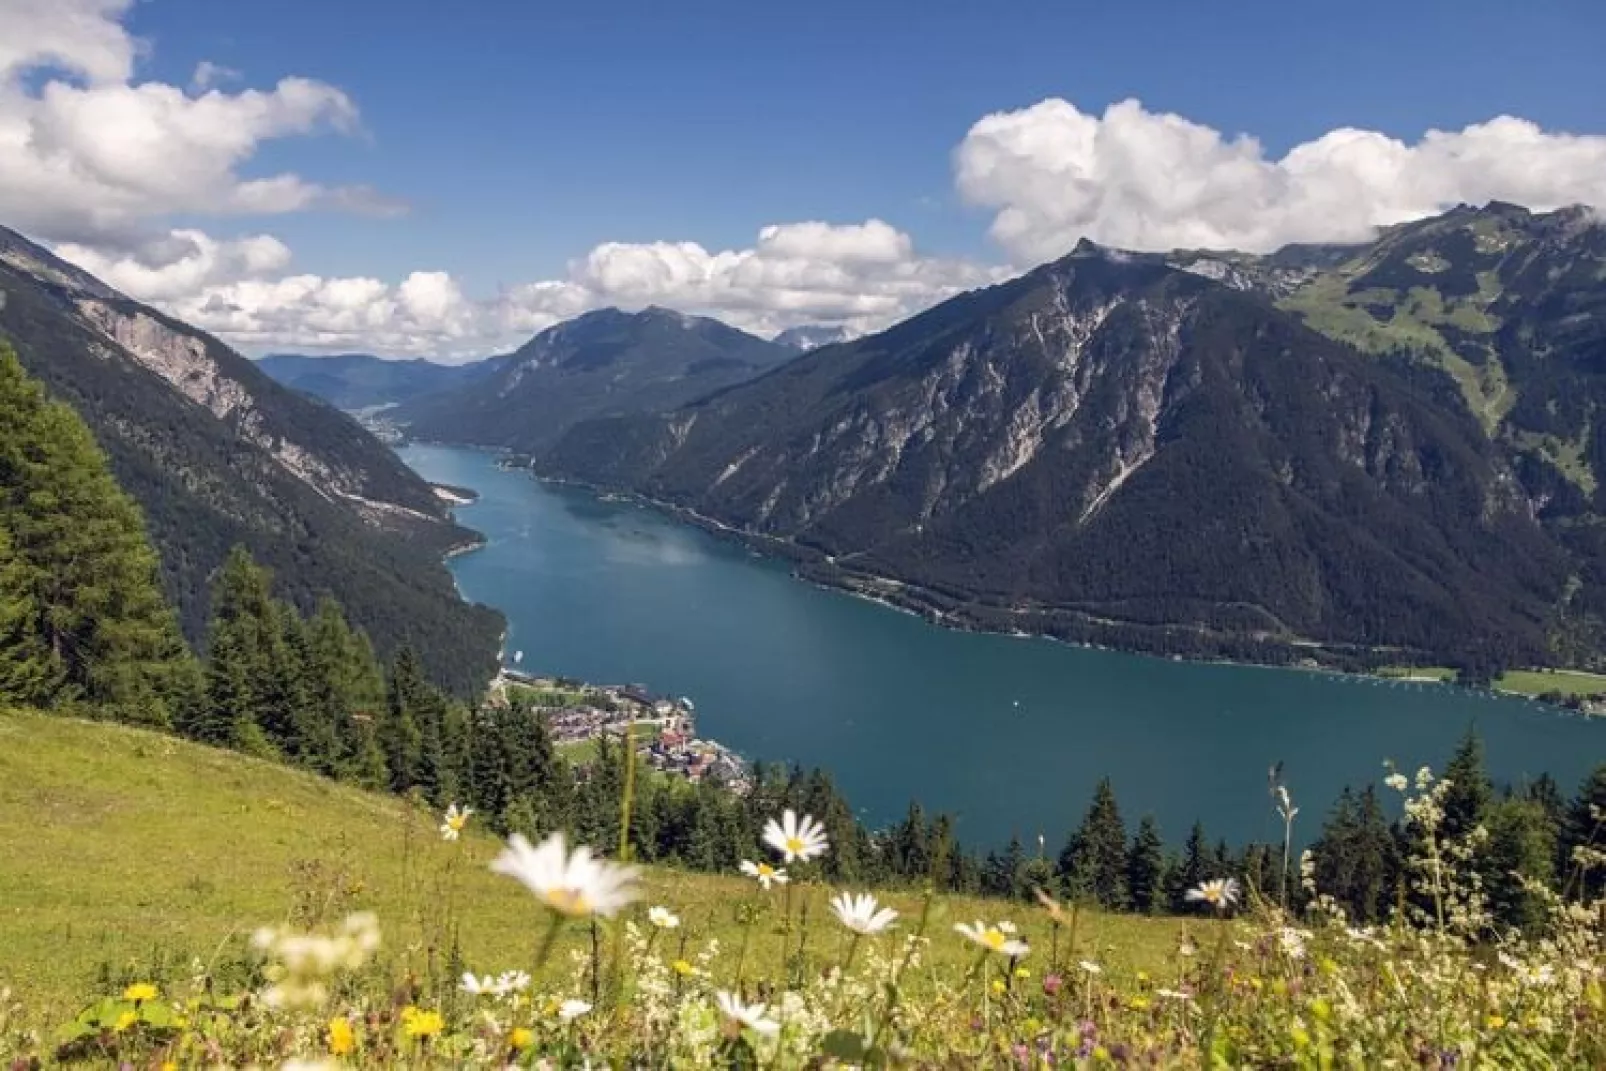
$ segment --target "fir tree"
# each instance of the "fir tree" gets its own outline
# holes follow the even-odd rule
[[[1555,831],[1539,802],[1518,797],[1509,797],[1492,805],[1487,818],[1488,840],[1483,852],[1487,860],[1485,888],[1491,915],[1498,924],[1526,929],[1537,925],[1544,917],[1543,901],[1525,885],[1524,879],[1553,886],[1556,848]]]
[[[1606,894],[1606,866],[1586,865],[1590,854],[1606,851],[1606,762],[1595,768],[1582,784],[1577,795],[1568,806],[1558,839],[1558,857],[1564,894],[1586,903],[1592,902]]]
[[[1152,912],[1165,905],[1163,845],[1156,820],[1150,815],[1144,815],[1134,836],[1126,860],[1126,878],[1133,908],[1141,912]]]
[[[26,562],[14,553],[9,533],[0,526],[0,704],[45,705],[60,691],[64,681],[64,668],[45,643],[38,604],[33,595],[34,580]]]
[[[1126,834],[1112,786],[1106,777],[1099,782],[1092,802],[1080,826],[1068,841],[1060,857],[1058,871],[1069,895],[1089,897],[1102,906],[1111,909],[1125,908],[1129,901],[1126,877]]]
[[[1475,731],[1469,729],[1445,770],[1443,778],[1451,783],[1444,796],[1444,814],[1440,832],[1445,839],[1461,839],[1487,818],[1493,796],[1493,789],[1487,774],[1482,743]]]
[[[36,623],[10,641],[29,660],[16,676],[29,682],[33,700],[77,698],[106,707],[118,718],[158,725],[170,725],[174,695],[188,657],[158,581],[157,564],[137,505],[114,483],[105,457],[84,424],[68,406],[47,400],[42,388],[28,377],[9,346],[0,343],[0,526],[9,536],[9,580],[20,587],[7,587],[13,629],[24,619]]]

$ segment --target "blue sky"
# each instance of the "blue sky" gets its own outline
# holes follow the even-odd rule
[[[46,211],[0,184],[0,212],[136,294],[193,316],[262,299],[239,288],[278,274],[383,281],[394,303],[402,280],[422,272],[412,313],[436,312],[454,354],[492,345],[579,306],[657,296],[767,330],[812,317],[863,328],[1062,250],[1082,234],[1119,244],[1272,244],[1326,234],[1322,205],[1367,202],[1330,223],[1338,239],[1458,197],[1508,196],[1537,203],[1596,198],[1599,144],[1544,143],[1541,164],[1520,175],[1509,159],[1525,151],[1521,131],[1496,131],[1477,143],[1512,171],[1470,160],[1460,147],[1418,157],[1376,197],[1336,193],[1334,183],[1372,182],[1388,149],[1345,159],[1317,193],[1287,194],[1277,163],[1290,149],[1354,127],[1415,147],[1428,129],[1456,131],[1505,115],[1526,119],[1546,135],[1601,133],[1606,95],[1606,4],[1557,0],[1520,13],[1511,3],[1126,3],[820,2],[805,4],[387,0],[0,0],[24,32],[10,104],[34,126],[116,146],[121,113],[63,118],[44,90],[51,79],[222,94],[271,93],[286,76],[314,80],[339,97],[261,133],[214,175],[224,129],[196,136],[195,186],[100,199],[119,208],[111,223],[69,203]],[[723,299],[727,282],[676,289],[657,276],[724,271],[706,261],[642,264],[651,242],[695,242],[707,254],[752,252],[762,227],[812,221],[852,227],[873,219],[891,225],[909,249],[832,261],[796,244],[785,273],[770,258],[765,277],[859,279],[857,264],[901,262],[924,282],[876,277],[877,301]],[[407,207],[401,215],[332,210],[339,198],[311,194],[293,208],[242,212],[223,185],[288,174],[325,192],[359,187]],[[49,21],[69,8],[138,44],[127,73],[84,77],[100,46],[86,36],[29,65],[26,45],[69,33]],[[1131,97],[1143,103],[1073,197],[1063,150],[1081,121]],[[1040,114],[980,153],[968,183],[955,156],[978,119],[1058,99],[1076,111]],[[1235,184],[1233,155],[1195,144],[1161,145],[1166,112],[1227,142],[1243,133],[1259,140],[1250,187]],[[443,326],[453,301],[490,302],[502,291],[541,282],[580,286],[497,311],[496,327]],[[280,320],[245,314],[207,324],[250,350],[295,342],[289,309]],[[604,242],[626,243],[607,285],[569,267]],[[198,233],[220,244],[183,294],[178,247]],[[364,330],[304,331],[313,349],[361,344]],[[91,176],[142,187],[131,161],[116,161]],[[288,252],[243,254],[229,243],[270,238]],[[191,81],[203,61],[234,72],[200,88]],[[141,164],[188,174],[182,150]],[[431,350],[371,329],[374,345]],[[1207,191],[1174,204],[1167,189]],[[348,105],[357,123],[329,119]]]
[[[690,238],[718,248],[748,243],[761,225],[779,220],[881,218],[917,233],[927,251],[987,255],[986,213],[967,210],[954,195],[948,154],[981,115],[1059,95],[1088,111],[1130,97],[1230,133],[1252,132],[1275,154],[1336,126],[1360,126],[1407,138],[1511,112],[1560,129],[1597,129],[1606,95],[1606,4],[1549,2],[1519,16],[1510,2],[1300,4],[1256,1],[1228,3],[924,2],[769,4],[711,2],[566,4],[488,0],[277,0],[273,3],[153,0],[136,7],[131,28],[154,41],[150,75],[182,84],[203,58],[236,69],[253,85],[293,72],[337,84],[358,102],[370,140],[302,139],[268,145],[258,161],[331,180],[374,183],[414,206],[405,226],[301,220],[277,227],[315,271],[342,274],[402,270],[428,262],[455,272],[474,290],[554,272],[598,241]]]

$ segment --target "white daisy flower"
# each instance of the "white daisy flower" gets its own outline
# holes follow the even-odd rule
[[[505,849],[490,865],[494,872],[515,878],[526,886],[550,909],[565,916],[580,918],[595,916],[611,917],[639,896],[636,886],[638,869],[594,857],[587,846],[579,846],[570,855],[562,832],[554,832],[537,849],[521,834],[513,834]]]
[[[649,909],[647,917],[650,924],[659,929],[674,929],[679,927],[681,921],[677,915],[662,906],[654,906]]]
[[[1230,877],[1207,880],[1187,891],[1185,895],[1188,902],[1205,902],[1218,911],[1224,911],[1238,901],[1240,888],[1236,879]]]
[[[830,900],[830,906],[845,927],[858,934],[868,936],[879,934],[889,927],[898,917],[898,912],[890,908],[879,908],[876,898],[869,893],[857,895],[842,893]]]
[[[786,808],[779,823],[772,819],[766,825],[763,836],[765,843],[782,855],[784,863],[806,862],[825,854],[828,849],[828,842],[823,825],[811,817],[806,815],[800,820],[793,810]]]
[[[460,990],[473,996],[492,995],[498,995],[498,982],[489,976],[476,976],[470,972],[465,972],[461,977]]]
[[[954,926],[955,931],[969,940],[987,949],[1013,958],[1025,955],[1030,951],[1026,942],[1009,936],[1013,929],[1010,923],[1000,923],[990,926],[978,920],[972,924],[959,923]]]
[[[1087,960],[1081,960],[1078,967],[1084,972],[1091,975],[1097,975],[1102,973],[1102,967],[1097,963]]]
[[[717,991],[716,996],[718,1007],[730,1025],[737,1029],[747,1028],[764,1035],[771,1035],[779,1032],[780,1024],[764,1016],[768,1006],[764,1004],[744,1005],[738,996],[724,991]]]
[[[584,1001],[576,999],[570,999],[562,1002],[557,1011],[558,1017],[567,1023],[591,1011],[592,1005]]]
[[[531,983],[531,975],[521,970],[511,970],[502,973],[496,980],[494,990],[496,995],[504,997],[513,994],[522,992],[528,989]]]
[[[474,813],[472,809],[467,807],[460,807],[454,802],[448,808],[444,816],[444,820],[439,829],[442,839],[449,842],[458,840],[470,816]]]
[[[756,879],[763,888],[767,890],[774,884],[786,884],[789,880],[784,868],[775,868],[766,863],[754,863],[750,861],[744,860],[739,864],[741,872]]]

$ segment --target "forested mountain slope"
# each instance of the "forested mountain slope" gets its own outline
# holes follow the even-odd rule
[[[394,417],[419,438],[502,447],[528,453],[547,447],[577,421],[596,416],[668,410],[726,386],[746,380],[795,356],[796,350],[758,338],[716,321],[652,307],[633,314],[614,309],[601,309],[547,329],[514,353],[491,375],[458,390],[432,394],[400,406]]]
[[[322,399],[345,411],[399,403],[434,393],[456,389],[494,373],[508,358],[493,358],[462,365],[443,365],[425,359],[391,360],[364,354],[317,356],[274,354],[257,359],[257,367],[284,385]]]
[[[1313,330],[1257,293],[1164,262],[1084,245],[1068,257],[1001,286],[961,296],[878,335],[807,354],[781,369],[663,416],[623,417],[580,424],[536,462],[546,473],[645,492],[793,549],[813,574],[994,627],[1026,627],[1151,649],[1265,655],[1272,649],[1391,647],[1396,657],[1489,651],[1509,660],[1545,658],[1549,619],[1570,575],[1568,555],[1542,528],[1505,452],[1487,438],[1477,418],[1438,390]]]
[[[236,543],[274,571],[278,591],[309,610],[322,592],[334,595],[387,656],[409,641],[426,654],[431,675],[456,690],[470,691],[492,670],[500,616],[460,602],[439,555],[473,536],[455,525],[430,488],[366,430],[333,408],[283,387],[213,338],[132,301],[13,232],[0,230],[0,336],[11,340],[25,368],[82,416],[107,454],[118,483],[139,501],[160,557],[163,581],[191,641],[202,638],[209,579]]]

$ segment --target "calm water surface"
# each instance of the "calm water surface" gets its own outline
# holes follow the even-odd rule
[[[502,609],[511,623],[507,651],[524,651],[523,669],[613,683],[641,682],[655,692],[689,696],[697,705],[700,732],[757,759],[828,767],[868,822],[896,819],[912,797],[957,815],[966,841],[987,843],[1046,834],[1052,852],[1082,811],[1099,776],[1110,775],[1128,821],[1152,811],[1168,841],[1180,842],[1195,816],[1231,840],[1280,838],[1264,789],[1267,767],[1281,759],[1309,836],[1341,786],[1380,779],[1382,760],[1439,768],[1468,725],[1477,725],[1497,777],[1514,782],[1549,770],[1570,794],[1590,767],[1606,758],[1606,726],[1522,700],[1486,697],[1436,685],[1390,684],[1332,674],[1191,663],[1074,648],[1048,641],[947,631],[902,613],[797,581],[780,565],[646,508],[540,484],[522,473],[499,470],[490,453],[417,445],[401,453],[427,479],[474,488],[482,498],[458,512],[489,544],[450,563],[464,596]]]

